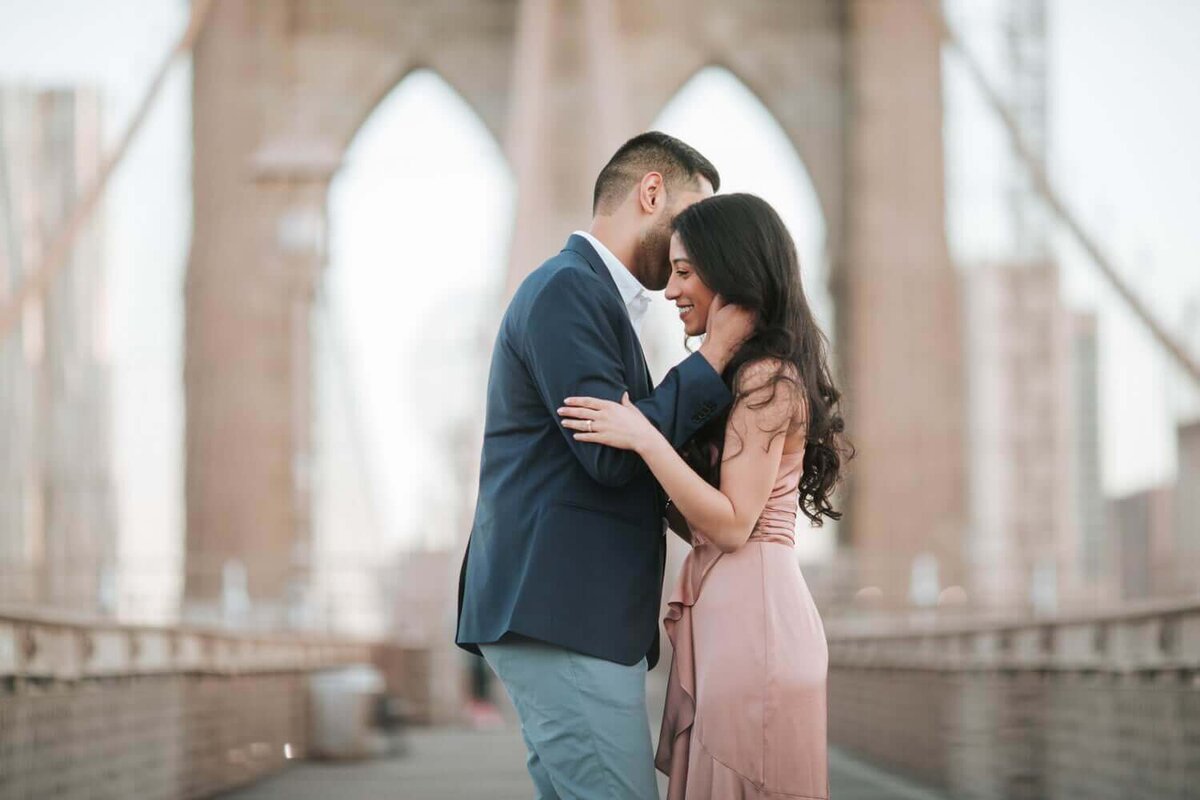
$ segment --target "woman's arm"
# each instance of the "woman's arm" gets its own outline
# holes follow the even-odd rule
[[[763,385],[778,368],[770,362],[760,362],[742,370],[739,387],[760,387],[741,399],[732,410],[726,430],[725,452],[719,488],[712,487],[684,461],[665,438],[625,398],[621,405],[591,398],[570,398],[560,411],[566,427],[576,430],[575,439],[633,450],[641,456],[691,527],[702,531],[706,539],[727,553],[737,549],[748,539],[774,485],[785,442],[787,427],[794,412],[794,388],[785,380],[774,387],[774,397],[767,402],[772,390]]]

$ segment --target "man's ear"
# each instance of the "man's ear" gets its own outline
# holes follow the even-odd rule
[[[653,214],[660,210],[666,202],[665,182],[660,172],[648,172],[642,178],[638,187],[638,198],[641,209],[644,213]]]

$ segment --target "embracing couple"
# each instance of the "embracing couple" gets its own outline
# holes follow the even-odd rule
[[[798,510],[812,522],[838,517],[829,500],[843,463],[842,421],[827,359],[827,344],[805,300],[794,242],[774,209],[752,194],[717,195],[719,173],[706,158],[679,140],[655,131],[635,137],[620,148],[596,179],[591,230],[579,232],[520,285],[502,321],[491,362],[477,510],[460,577],[457,643],[483,656],[504,684],[518,713],[538,798],[658,798],[654,766],[669,776],[669,798],[827,798],[826,725],[827,650],[822,624],[793,552]],[[668,527],[693,546],[669,600],[665,624],[674,651],[657,754],[653,754],[645,704],[645,672],[659,661],[658,627]],[[654,386],[638,338],[651,289],[676,304],[687,337],[704,337],[700,347]]]

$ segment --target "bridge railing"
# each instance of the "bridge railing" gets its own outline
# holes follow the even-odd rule
[[[137,626],[22,610],[0,610],[0,798],[202,798],[256,779],[307,753],[309,738],[308,676],[317,671],[371,660],[370,644],[308,635],[245,635],[204,628]]]
[[[956,796],[964,798],[1192,798],[1200,785],[1200,599],[1185,602],[1149,603],[1114,611],[1025,620],[845,620],[829,624],[830,668],[830,740]]]

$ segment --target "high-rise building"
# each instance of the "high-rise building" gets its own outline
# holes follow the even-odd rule
[[[1113,569],[1118,578],[1121,598],[1127,600],[1155,597],[1172,597],[1193,596],[1200,591],[1200,421],[1180,425],[1177,431],[1178,470],[1175,484],[1153,487],[1112,500],[1110,506],[1113,539],[1112,553],[1118,563]]]
[[[1181,425],[1177,432],[1178,465],[1173,526],[1174,530],[1172,563],[1176,573],[1174,584],[1180,593],[1200,594],[1200,420]]]
[[[109,452],[109,368],[105,334],[101,225],[95,220],[81,231],[67,259],[43,295],[25,304],[20,322],[0,342],[0,601],[89,611],[112,612],[115,600],[116,537]],[[100,104],[95,91],[70,89],[47,91],[0,87],[0,300],[13,296],[42,258],[50,242],[65,223],[76,199],[98,173],[101,147]]]
[[[1120,592],[1122,600],[1134,600],[1173,594],[1172,536],[1175,496],[1174,486],[1159,486],[1133,493],[1113,500],[1111,506]]]
[[[1078,585],[1073,588],[1072,594],[1098,599],[1106,597],[1113,577],[1106,511],[1107,507],[1102,488],[1101,469],[1098,368],[1099,356],[1097,319],[1094,313],[1072,313],[1069,318],[1070,382],[1071,486],[1073,526],[1077,545],[1068,554],[1078,578]]]
[[[1047,33],[1045,0],[1008,0],[999,6],[999,29],[1002,35],[1008,107],[1020,128],[1022,137],[1030,153],[1041,162],[1045,163],[1048,146],[1047,85]],[[1021,261],[1043,260],[1048,255],[1050,226],[1046,212],[1028,170],[1014,166],[1005,171],[1008,181],[1006,191],[1011,219],[1014,254]]]
[[[1068,381],[1068,316],[1058,300],[1058,270],[1052,262],[982,265],[967,271],[966,306],[968,357],[971,525],[968,549],[971,571],[968,593],[977,605],[990,608],[1050,610],[1058,606],[1060,587],[1068,581],[1073,566],[1064,556],[1073,542],[1071,494],[1071,394]]]
[[[954,251],[964,266],[968,364],[971,533],[969,537],[970,592],[979,606],[1047,611],[1097,597],[1099,576],[1105,568],[1105,504],[1100,487],[1096,325],[1094,318],[1070,314],[1060,302],[1058,270],[1050,251],[1051,222],[1034,179],[1015,150],[1003,146],[980,162],[977,141],[962,148],[952,188],[957,221]],[[1047,17],[1045,0],[1015,0],[986,4],[955,0],[945,5],[968,49],[986,62],[997,92],[1017,126],[1026,158],[1044,164],[1048,150]]]

